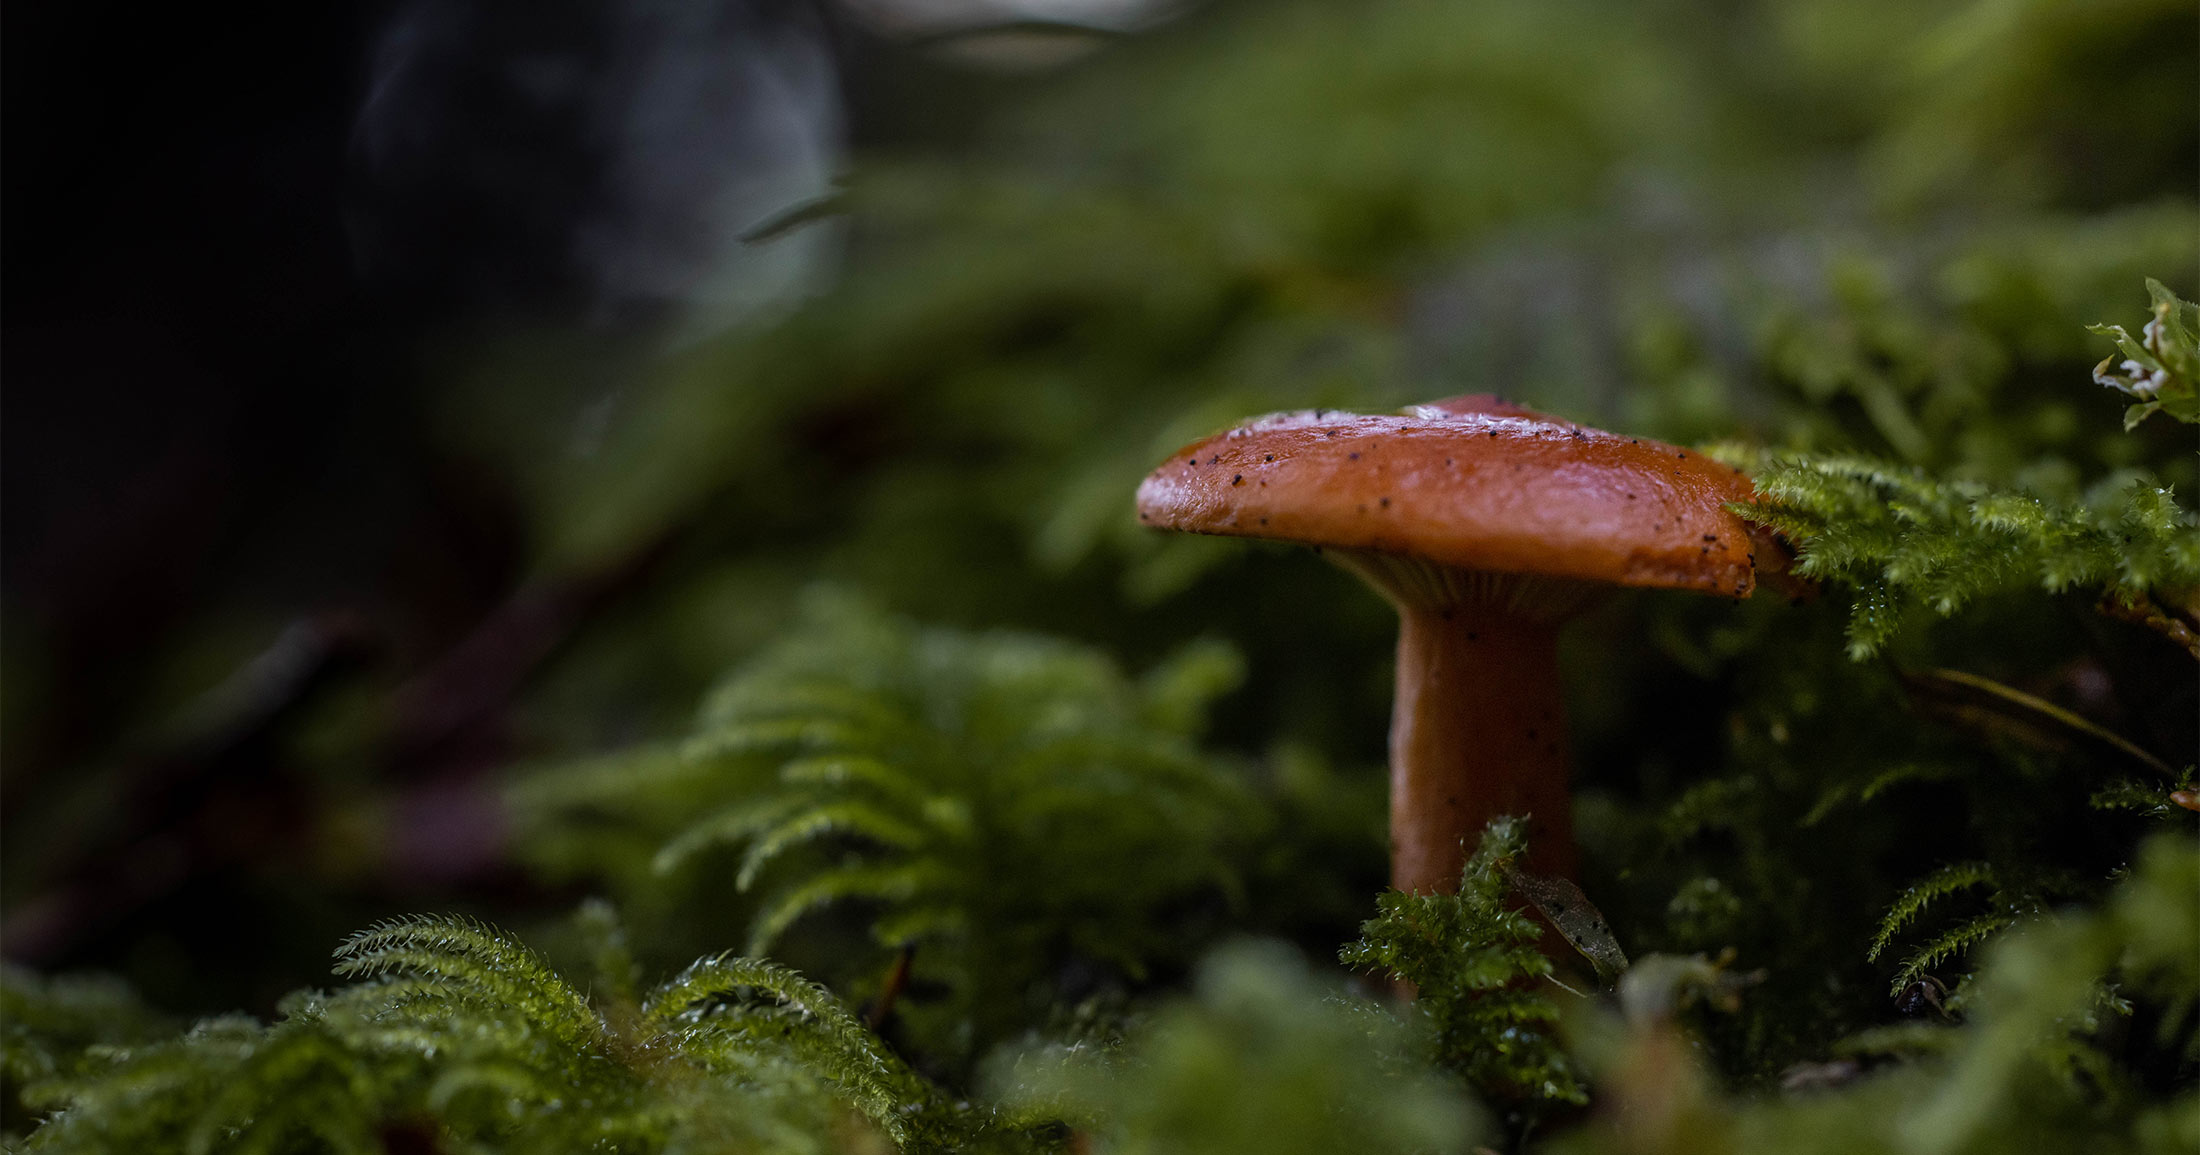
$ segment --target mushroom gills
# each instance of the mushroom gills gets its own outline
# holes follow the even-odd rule
[[[1332,562],[1365,581],[1401,610],[1444,611],[1466,608],[1499,613],[1544,625],[1564,622],[1594,606],[1613,589],[1609,584],[1538,575],[1467,570],[1405,555],[1360,549],[1332,548],[1321,552]]]

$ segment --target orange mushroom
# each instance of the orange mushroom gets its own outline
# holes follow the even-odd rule
[[[1432,893],[1455,890],[1471,838],[1497,815],[1530,814],[1530,872],[1575,877],[1565,720],[1556,652],[1557,628],[1612,585],[1684,589],[1733,598],[1748,597],[1763,573],[1784,573],[1781,544],[1724,507],[1755,496],[1749,478],[1694,451],[1581,426],[1486,397],[1463,397],[1413,407],[1400,416],[1313,410],[1262,417],[1180,450],[1147,478],[1138,491],[1139,518],[1157,528],[1308,543],[1376,587],[1400,612],[1396,692],[1390,739],[1393,884],[1402,891]]]

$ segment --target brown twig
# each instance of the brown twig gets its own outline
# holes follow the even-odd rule
[[[599,568],[535,579],[518,589],[429,668],[397,688],[392,697],[391,758],[401,769],[428,757],[430,752],[509,704],[533,674],[571,639],[588,617],[643,581],[666,553],[674,535],[666,534]]]
[[[877,998],[865,1016],[865,1024],[875,1032],[888,1020],[899,996],[908,983],[916,945],[910,942],[901,947]]]
[[[2103,597],[2097,605],[2098,611],[2107,616],[2142,626],[2161,634],[2184,649],[2196,659],[2200,659],[2200,634],[2187,619],[2192,612],[2188,609],[2183,613],[2164,606],[2150,595],[2143,593],[2126,597],[2111,594]]]

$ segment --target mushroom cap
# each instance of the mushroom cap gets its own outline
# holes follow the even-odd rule
[[[1411,558],[1471,572],[1551,577],[1614,585],[1687,589],[1736,598],[1747,596],[1757,584],[1759,533],[1724,506],[1755,498],[1750,478],[1695,451],[1581,426],[1486,397],[1469,396],[1415,406],[1400,415],[1364,415],[1318,410],[1274,414],[1251,421],[1178,451],[1149,476],[1138,489],[1139,518],[1150,527],[1268,539]]]

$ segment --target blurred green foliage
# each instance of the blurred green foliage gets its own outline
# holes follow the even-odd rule
[[[85,1055],[95,1047],[115,1047],[152,1042],[173,1033],[179,1025],[145,1005],[128,985],[108,976],[61,976],[48,979],[11,967],[0,975],[0,1074],[4,1074],[7,1091],[0,1123],[11,1136],[29,1130],[34,1120],[25,1113],[17,1093],[26,1085],[85,1074]]]
[[[29,1143],[60,1148],[130,1126],[311,1151],[418,1126],[442,1143],[615,1150],[1046,1147],[1081,1150],[1460,1150],[1477,1139],[1578,1152],[2184,1150],[2200,1140],[2199,953],[2193,790],[2196,460],[2186,425],[2124,417],[2090,376],[2180,418],[2200,228],[2200,70],[2189,3],[2057,0],[1212,4],[1035,82],[979,134],[930,154],[863,157],[832,206],[849,242],[832,287],[775,318],[652,358],[563,336],[478,351],[445,412],[449,444],[514,479],[545,574],[598,574],[653,557],[650,580],[591,622],[523,704],[520,730],[547,760],[510,788],[522,864],[553,885],[614,895],[635,938],[585,998],[511,940],[459,922],[400,923],[382,984],[298,998],[274,1027],[220,1019],[179,1040],[64,981],[9,976],[9,1126],[67,1104]],[[1476,390],[1669,441],[1722,443],[1762,471],[1758,515],[1793,538],[1820,595],[1800,605],[1619,597],[1567,638],[1585,889],[1637,964],[1611,996],[1543,987],[1530,927],[1484,857],[1457,899],[1377,897],[1390,618],[1379,602],[1312,558],[1269,546],[1142,534],[1127,511],[1137,478],[1179,444],[1257,411],[1318,405],[1371,410]],[[1278,936],[1319,959],[1366,924],[1346,958],[1421,986],[1410,1012],[1347,995],[1276,947],[1208,949],[1227,934]],[[830,996],[775,963],[718,956],[745,939],[830,984]],[[704,955],[657,1003],[619,993]]]
[[[526,838],[545,867],[569,874],[611,867],[622,893],[659,891],[676,875],[702,875],[701,901],[676,913],[686,919],[727,912],[726,879],[740,894],[763,888],[746,933],[749,954],[804,950],[789,937],[819,907],[861,905],[874,949],[853,951],[883,975],[898,950],[915,954],[915,973],[938,990],[907,1001],[901,1023],[924,1054],[960,1069],[1061,998],[1056,975],[1067,964],[1142,980],[1154,965],[1186,966],[1202,942],[1244,909],[1255,847],[1274,834],[1274,807],[1239,768],[1193,747],[1208,701],[1240,680],[1236,656],[1227,647],[1195,644],[1134,683],[1099,653],[1041,637],[916,629],[845,599],[814,596],[805,623],[711,694],[685,747],[642,786],[630,761],[587,766],[532,782],[523,791]],[[870,985],[841,945],[824,972],[858,990]]]
[[[1158,1008],[1116,1046],[1076,1044],[1002,1055],[989,1074],[990,1091],[1014,1114],[1041,1120],[1067,1120],[1084,1131],[1098,1150],[1146,1155],[1174,1152],[1226,1155],[1262,1152],[1464,1152],[1484,1128],[1469,1099],[1410,1058],[1417,1049],[1410,1031],[1375,1004],[1345,994],[1274,943],[1240,943],[1219,950],[1200,966],[1192,995]]]

